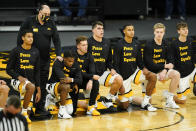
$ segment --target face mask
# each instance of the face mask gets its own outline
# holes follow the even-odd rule
[[[15,115],[11,113],[8,111],[7,110],[6,115],[8,118],[12,118],[16,116]]]
[[[51,16],[48,16],[42,15],[41,20],[45,23],[49,21],[50,17]]]

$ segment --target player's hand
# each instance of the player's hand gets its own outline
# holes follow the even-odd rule
[[[148,69],[144,67],[143,70],[142,70],[144,75],[146,75],[150,72],[149,71]]]
[[[163,69],[165,70],[162,71],[158,74],[160,82],[161,81],[162,81],[166,79],[166,76],[167,70]]]
[[[27,80],[27,79],[21,76],[19,76],[18,79],[20,82],[20,83],[25,84],[25,83]]]
[[[174,65],[171,63],[167,64],[165,64],[165,68],[172,69],[174,68]]]
[[[93,75],[93,79],[96,80],[97,80],[101,77],[98,75]]]
[[[78,92],[78,85],[74,85],[73,88],[74,90],[75,88],[75,94],[79,93]]]
[[[112,69],[111,70],[110,72],[112,76],[116,74],[117,74],[116,70]]]
[[[0,80],[0,85],[6,85],[6,82],[4,80]]]
[[[40,87],[37,87],[37,92],[35,98],[35,103],[38,103],[40,101],[41,97],[41,92]]]
[[[89,80],[86,86],[86,90],[91,90],[93,85],[93,81],[91,80]]]
[[[59,56],[58,56],[55,58],[62,62],[63,61],[63,57]]]

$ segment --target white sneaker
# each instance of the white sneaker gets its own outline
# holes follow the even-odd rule
[[[102,100],[102,104],[108,108],[112,106],[113,106],[112,99],[109,99],[108,101],[107,97],[103,102]]]
[[[142,101],[141,107],[144,109],[148,109],[146,110],[153,112],[157,110],[158,109],[154,107],[149,103],[145,105]]]
[[[66,110],[66,106],[60,106],[59,113],[58,114],[58,118],[64,119],[68,119],[73,117],[72,116],[68,114]]]
[[[179,109],[180,107],[173,101],[169,102],[166,102],[166,103],[165,107],[168,108]]]

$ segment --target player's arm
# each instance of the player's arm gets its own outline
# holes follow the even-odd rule
[[[30,17],[26,18],[26,19],[21,25],[18,33],[17,40],[17,45],[22,45],[23,41],[22,40],[22,31],[26,29],[32,29],[32,27],[30,27],[31,17]]]
[[[82,77],[81,70],[77,64],[76,65],[75,75],[72,82],[73,83],[78,85],[78,86],[82,84]]]
[[[20,74],[16,72],[14,67],[16,66],[17,52],[16,48],[12,50],[10,54],[6,69],[7,74],[11,76],[13,79],[19,79],[17,78],[21,75]]]
[[[108,41],[109,50],[108,51],[108,57],[106,63],[107,68],[111,70],[111,69],[115,69],[113,68],[112,57],[112,50],[111,45]]]
[[[53,27],[53,32],[52,39],[54,44],[56,56],[61,56],[61,44],[58,31],[57,30],[55,23],[52,21]]]
[[[63,68],[62,62],[57,59],[54,63],[53,66],[52,70],[54,71],[58,79],[64,79],[65,77],[64,73]]]
[[[35,86],[37,90],[36,97],[35,96],[35,101],[36,103],[39,102],[39,101],[41,97],[40,81],[40,60],[39,51],[37,57],[36,61],[37,59],[34,70],[35,76],[34,74],[35,78]]]
[[[196,46],[193,44],[195,44],[191,38],[191,44],[190,48],[191,46],[190,52],[191,50],[191,59],[194,64],[196,64],[196,57],[195,59],[196,55]]]
[[[120,45],[119,47],[119,43],[116,43],[114,47],[114,49],[113,54],[114,52],[113,61],[113,66],[117,73],[119,73],[119,66],[120,60],[120,56],[123,56],[121,55],[122,51],[121,52],[122,49]]]
[[[94,60],[93,56],[89,54],[89,59],[88,57],[89,61],[89,66],[88,73],[86,72],[82,72],[83,79],[84,78],[89,79],[93,79],[93,75],[95,74],[95,67]]]
[[[144,64],[142,56],[141,48],[140,43],[137,43],[138,46],[137,51],[137,55],[136,62],[138,67],[142,70],[143,70],[144,66]]]
[[[166,50],[166,63],[169,64],[169,63],[174,65],[175,60],[174,57],[173,53],[174,55],[174,50],[173,50],[171,42],[167,42],[165,46]]]

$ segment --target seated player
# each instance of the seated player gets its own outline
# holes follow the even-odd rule
[[[39,52],[36,48],[32,47],[33,39],[33,32],[30,30],[25,30],[22,32],[22,36],[23,44],[15,48],[11,51],[6,70],[7,74],[11,76],[12,77],[11,82],[11,86],[12,86],[14,90],[18,91],[20,94],[20,99],[25,101],[23,103],[22,113],[27,119],[27,123],[31,123],[31,121],[27,113],[28,107],[30,104],[30,101],[32,106],[33,99],[33,95],[36,87],[37,91],[35,100],[36,104],[40,99],[41,95],[40,86],[40,68],[39,70],[40,65],[40,61]]]
[[[52,103],[60,101],[60,105],[58,114],[58,118],[67,119],[65,118],[69,118],[73,117],[71,115],[75,113],[77,107],[78,95],[78,86],[80,86],[82,82],[82,78],[81,71],[77,63],[78,62],[74,62],[75,60],[74,52],[70,50],[68,50],[64,52],[63,62],[62,60],[62,62],[57,59],[56,60],[54,63],[52,70],[52,74],[47,85],[46,84],[46,89],[49,94],[48,94],[46,99],[46,103],[45,107],[48,107],[52,101],[51,100],[51,96],[56,99],[57,100]],[[71,93],[70,91],[71,89]],[[72,98],[72,102],[71,100]]]
[[[96,68],[95,74],[99,75],[100,77],[98,80],[100,85],[102,85],[106,87],[110,87],[110,90],[107,96],[106,97],[105,102],[103,102],[105,106],[113,111],[115,111],[112,101],[113,100],[115,100],[115,93],[116,95],[119,91],[122,95],[124,93],[123,86],[123,81],[122,77],[118,74],[116,72],[113,67],[112,62],[112,53],[111,46],[109,40],[104,38],[104,30],[103,23],[99,21],[97,21],[92,24],[92,30],[93,34],[92,37],[88,38],[88,49],[89,53],[91,53],[94,58],[95,66],[95,70]]]
[[[119,104],[122,108],[127,109],[130,103],[135,102],[133,103],[138,104],[142,106],[142,108],[146,108],[149,111],[156,111],[157,109],[151,105],[149,101],[151,97],[153,89],[155,88],[156,80],[156,74],[153,73],[147,70],[144,66],[143,59],[142,61],[141,49],[138,41],[133,38],[134,36],[135,31],[134,30],[134,26],[130,24],[131,25],[125,25],[123,28],[123,34],[124,38],[117,43],[116,44],[114,48],[114,66],[116,71],[122,76],[124,80],[123,82],[123,86],[125,90],[124,94],[119,93],[118,95],[119,101],[120,99],[120,104]],[[133,91],[132,93],[131,83],[138,84],[148,79],[148,83],[146,87],[147,91],[145,96],[144,99],[139,97],[133,97]]]
[[[0,105],[0,111],[3,109],[6,103],[6,101],[8,97],[9,90],[10,90],[8,86],[7,86],[5,81],[4,80],[0,80],[0,102],[1,100]]]
[[[77,56],[76,59],[79,64],[80,67],[82,72],[83,81],[81,87],[80,85],[80,89],[83,89],[84,91],[85,98],[87,98],[89,99],[87,111],[87,114],[92,115],[94,115],[97,116],[101,114],[96,110],[95,106],[95,102],[98,95],[99,89],[99,81],[98,83],[99,76],[97,75],[95,75],[95,66],[94,62],[93,57],[90,53],[87,52],[88,46],[87,40],[88,38],[84,36],[80,36],[76,38],[76,42],[77,50],[75,51]]]
[[[173,62],[174,62],[172,58],[171,52],[169,49],[168,43],[164,40],[163,41],[163,37],[165,33],[165,27],[162,23],[158,23],[154,25],[154,39],[151,41],[147,42],[147,43],[144,48],[144,59],[145,67],[150,71],[157,74],[157,80],[162,81],[168,80],[171,79],[171,82],[169,87],[169,91],[167,95],[166,105],[165,106],[169,108],[179,108],[179,106],[175,103],[174,98],[174,96],[178,87],[180,78],[180,73],[172,68],[174,67]]]
[[[195,61],[193,49],[193,44],[191,39],[189,38],[188,37],[188,27],[187,23],[183,22],[181,22],[177,24],[177,31],[179,35],[179,36],[176,40],[172,41],[171,45],[174,61],[175,59],[174,65],[174,69],[178,70],[180,72],[181,76],[179,86],[177,93],[177,96],[174,97],[176,102],[176,103],[183,104],[186,102],[186,96],[190,91],[190,80],[194,83],[193,93],[196,94],[196,74]]]

